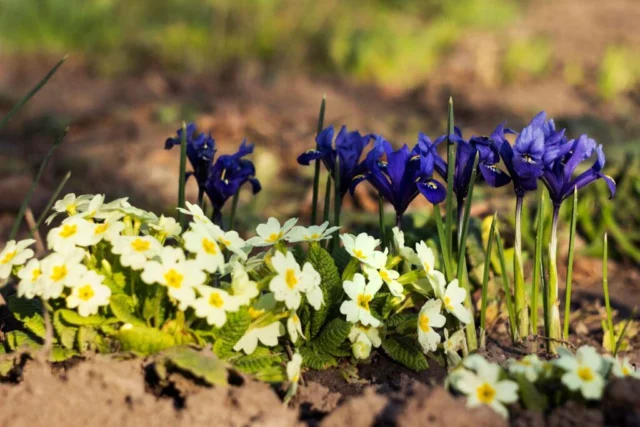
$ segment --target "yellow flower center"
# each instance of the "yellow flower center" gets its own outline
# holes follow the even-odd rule
[[[167,286],[178,289],[181,288],[184,277],[183,275],[179,273],[174,269],[170,269],[167,273],[164,274],[164,278],[166,282]]]
[[[94,234],[97,235],[105,233],[108,229],[109,228],[109,224],[105,222],[106,223],[100,224],[95,227]]]
[[[496,391],[494,387],[487,383],[483,383],[482,385],[477,388],[476,392],[478,400],[484,404],[491,404],[496,396]]]
[[[357,258],[362,260],[367,258],[366,254],[365,256],[362,250],[357,249],[355,250],[354,251],[354,256]]]
[[[423,265],[423,269],[424,267],[425,272],[429,273],[430,272],[432,268],[430,264],[428,262],[424,262]]]
[[[139,238],[136,238],[131,244],[132,249],[137,252],[142,252],[146,251],[150,248],[151,244],[150,242]]]
[[[65,264],[60,266],[54,266],[50,277],[52,281],[56,282],[62,280],[67,276],[68,272]]]
[[[271,233],[266,240],[267,242],[272,243],[273,243],[279,240],[283,236],[283,232],[281,231],[278,233]]]
[[[36,268],[32,270],[32,276],[31,281],[34,282],[39,278],[42,273],[40,269],[38,268]]]
[[[60,237],[64,238],[68,238],[76,234],[77,232],[77,225],[75,224],[65,224],[59,234]]]
[[[595,377],[595,376],[591,368],[584,366],[578,369],[577,373],[580,379],[584,380],[582,381],[588,382],[592,381]]]
[[[77,207],[75,203],[72,203],[67,206],[66,210],[69,215],[75,215],[77,211],[76,210]]]
[[[256,308],[250,307],[248,311],[252,319],[255,319],[262,315],[264,312],[264,310],[258,310],[254,309]]]
[[[311,233],[310,240],[316,240],[320,238],[321,238],[321,234],[317,233],[313,233],[312,235]]]
[[[450,311],[453,311],[453,307],[451,303],[451,298],[447,296],[445,296],[444,299],[445,308]]]
[[[520,364],[518,365],[524,366],[528,366],[526,367],[532,366],[532,364],[529,360],[525,359],[522,359],[516,363]]]
[[[621,370],[623,376],[628,376],[633,372],[627,366],[623,366]]]
[[[298,324],[300,322],[299,318],[295,313],[291,318],[293,323]]]
[[[14,251],[12,251],[8,252],[0,262],[0,264],[7,264],[12,261],[15,256],[16,256],[17,252],[15,249]]]
[[[296,276],[295,271],[294,269],[287,269],[285,273],[285,281],[289,289],[294,289],[298,283],[298,280]]]
[[[218,240],[218,241],[222,246],[227,247],[231,246],[232,244],[232,242],[231,241],[224,238],[225,237],[220,237]]]
[[[203,249],[207,254],[212,255],[216,255],[218,252],[216,243],[206,238],[202,238],[202,245]]]
[[[369,303],[372,299],[371,295],[363,294],[359,294],[357,298],[357,305],[367,311],[370,311],[369,307]]]
[[[390,280],[390,278],[389,273],[385,270],[380,270],[380,277],[386,282]]]
[[[292,383],[297,383],[299,380],[299,374],[295,374],[291,380]]]
[[[429,317],[425,314],[421,314],[419,317],[419,328],[425,333],[430,331],[429,321]]]
[[[87,284],[86,284],[78,290],[78,298],[84,301],[88,301],[92,299],[94,297],[95,293],[91,285]]]
[[[224,302],[222,298],[219,293],[215,292],[214,292],[210,295],[209,300],[209,304],[215,308],[219,308],[223,306]]]

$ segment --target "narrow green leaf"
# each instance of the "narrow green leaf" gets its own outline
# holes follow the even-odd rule
[[[454,132],[454,114],[452,97],[450,96],[448,106],[447,139],[447,184],[445,228],[446,244],[447,249],[450,251],[448,255],[449,259],[453,259],[453,201],[454,193],[453,189],[454,183],[455,161],[456,153],[455,146],[450,137]]]
[[[311,224],[316,226],[317,216],[317,208],[319,192],[319,188],[320,170],[321,160],[315,160],[314,171],[313,192],[312,201]],[[326,95],[323,95],[320,108],[317,130],[317,136],[322,132],[324,124],[324,120],[326,105]]]
[[[575,240],[577,217],[578,193],[577,186],[574,190],[573,196],[570,227],[570,235],[567,267],[565,301],[565,311],[564,320],[563,339],[568,339],[569,333],[569,323],[571,304],[572,280],[574,260],[575,244]]]
[[[333,226],[340,227],[340,218],[342,198],[340,189],[341,185],[340,160],[338,155],[335,159],[334,174],[334,213],[334,217]],[[340,244],[339,234],[339,230],[336,230],[333,236],[332,243],[336,249]]]
[[[485,256],[482,287],[482,294],[480,323],[480,327],[483,337],[486,330],[486,314],[488,294],[488,289],[489,275],[491,263],[492,246],[495,235],[495,228],[497,220],[497,213],[494,213],[489,234]],[[482,340],[481,347],[484,347],[484,340]]]
[[[453,280],[453,273],[451,263],[451,253],[447,245],[448,244],[448,240],[446,236],[446,232],[443,224],[439,204],[435,204],[434,207],[434,216],[438,233],[440,244],[440,252],[442,257],[445,276],[448,283]]]
[[[69,179],[71,175],[70,171],[65,174],[65,175],[50,198],[45,208],[39,217],[34,227],[30,231],[30,236],[32,236],[35,231],[39,229],[39,228],[46,218],[48,213],[57,199]]]
[[[186,172],[187,150],[187,127],[185,122],[182,123],[181,142],[180,160],[179,171],[178,207],[184,209],[186,205],[186,194],[185,190],[186,184]],[[178,211],[178,221],[184,229],[185,223],[185,216],[182,211]]]
[[[171,365],[181,370],[186,371],[212,385],[227,385],[228,372],[225,363],[220,360],[212,353],[207,353],[186,347],[176,347],[163,352],[162,357]]]
[[[503,244],[500,234],[499,229],[496,228],[495,235],[502,274],[501,276],[507,309],[510,322],[510,328],[512,341],[515,342],[515,335],[517,328],[515,313],[512,298],[512,294],[509,283]]]
[[[540,188],[538,195],[538,199],[537,203],[538,209],[536,224],[536,239],[534,260],[533,283],[531,307],[531,328],[534,336],[538,336],[538,299],[540,292],[541,272],[542,265],[543,263],[542,254],[544,235],[544,216],[545,196],[544,189]]]
[[[604,235],[604,242],[602,275],[603,291],[605,300],[605,304],[607,317],[607,327],[609,331],[610,341],[610,348],[614,350],[616,345],[615,340],[615,331],[613,325],[613,317],[610,303],[610,299],[608,283],[608,238],[606,232]]]

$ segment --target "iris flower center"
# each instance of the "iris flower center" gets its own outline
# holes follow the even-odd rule
[[[522,159],[525,163],[534,164],[537,162],[528,154],[526,153],[524,154],[522,154]]]

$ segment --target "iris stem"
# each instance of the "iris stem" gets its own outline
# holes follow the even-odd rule
[[[575,244],[575,238],[577,218],[578,193],[576,187],[573,196],[572,209],[570,227],[569,249],[567,265],[566,285],[565,294],[565,309],[563,327],[563,339],[567,341],[569,334],[569,324],[571,305],[572,284]]]
[[[204,187],[199,186],[198,191],[198,206],[202,209],[204,209],[204,197],[205,191]]]
[[[451,265],[450,253],[447,246],[447,242],[445,229],[442,221],[442,217],[440,209],[439,204],[435,204],[434,207],[434,212],[433,212],[440,242],[440,250],[443,261],[443,263],[446,281],[449,282],[453,279],[453,269]]]
[[[318,159],[315,162],[313,189],[312,203],[311,222],[312,225],[316,225],[317,217],[317,209],[319,193],[320,165],[321,161],[322,160]],[[326,95],[324,95],[321,103],[318,121],[317,132],[317,136],[321,133],[323,128],[326,104]]]
[[[548,296],[547,300],[548,310],[548,325],[546,329],[548,329],[548,351],[554,355],[557,351],[557,340],[560,340],[561,334],[558,293],[559,289],[557,265],[557,233],[560,204],[554,204],[551,236],[551,240],[549,246],[549,265]]]
[[[523,197],[518,197],[516,201],[515,224],[514,259],[514,281],[515,309],[517,317],[518,339],[523,340],[529,335],[529,317],[527,300],[524,285],[523,259],[522,256],[522,229],[521,231]]]
[[[507,272],[506,260],[504,252],[504,246],[498,229],[496,229],[495,234],[496,242],[498,250],[498,254],[500,262],[501,276],[503,288],[510,324],[512,342],[516,342],[517,329],[516,314],[513,306],[512,295]]]
[[[538,208],[536,224],[536,232],[535,251],[533,269],[533,284],[531,306],[531,331],[534,336],[538,336],[538,301],[539,297],[542,266],[542,251],[544,235],[544,208],[545,202],[544,191],[541,187],[538,194]],[[534,347],[533,350],[536,350],[537,345],[537,341],[533,342]]]
[[[185,207],[186,195],[185,191],[186,183],[186,170],[187,148],[187,134],[186,123],[182,122],[181,143],[179,174],[178,203],[178,207],[184,209]],[[185,223],[185,216],[182,211],[178,211],[178,222],[184,229]]]
[[[223,227],[222,220],[222,215],[221,210],[215,207],[213,207],[213,211],[211,217],[212,222],[222,228]]]
[[[450,136],[454,131],[454,120],[453,101],[450,96],[448,106],[447,144],[447,184],[446,207],[445,230],[447,242],[447,248],[449,252],[448,257],[453,260],[453,240],[452,236],[453,214],[453,190],[455,166],[455,148],[454,144],[451,140]]]
[[[495,228],[497,220],[497,213],[494,213],[493,219],[491,225],[485,256],[482,287],[481,313],[480,318],[480,347],[485,349],[486,339],[486,312],[487,306],[489,274],[491,265],[492,247],[495,236]]]
[[[229,222],[229,230],[233,230],[235,226],[235,222],[239,200],[239,190],[234,194],[232,202],[231,214]]]
[[[341,183],[340,162],[340,158],[336,155],[334,170],[334,185],[335,183],[334,192],[334,226],[339,227],[340,225],[341,202],[342,202],[340,187]],[[339,239],[339,230],[336,230],[334,238],[334,250],[338,248],[340,240]]]
[[[381,193],[380,195],[379,193],[379,219],[380,235],[383,248],[384,247],[386,247],[386,232],[385,228],[384,211],[384,200]]]
[[[325,190],[324,212],[323,213],[323,223],[329,221],[331,201],[331,191],[332,185],[331,187],[332,180],[330,172],[327,176]]]
[[[603,285],[603,291],[605,300],[605,304],[607,317],[607,328],[609,329],[609,333],[610,347],[613,353],[616,349],[615,336],[615,332],[613,324],[613,318],[611,309],[608,282],[608,238],[607,233],[605,233],[603,242],[604,246],[603,251],[603,262],[602,273],[603,277],[602,281]]]

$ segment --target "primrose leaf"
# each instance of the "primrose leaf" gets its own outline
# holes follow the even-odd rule
[[[525,376],[521,374],[513,376],[518,385],[518,389],[521,399],[526,409],[541,412],[546,410],[548,406],[548,400],[546,395],[537,390],[534,384],[527,380]]]
[[[61,362],[69,359],[79,354],[78,352],[72,349],[64,348],[65,347],[53,346],[51,354],[49,357],[49,362]]]
[[[26,332],[17,330],[9,332],[5,334],[5,339],[8,345],[11,350],[15,350],[22,347],[25,347],[29,349],[36,349],[40,347],[42,343],[38,337],[33,336]]]
[[[408,322],[412,322],[415,326],[417,323],[418,313],[402,312],[392,316],[387,319],[385,323],[388,328],[393,328],[401,325]]]
[[[244,373],[249,374],[255,374],[277,364],[278,366],[282,361],[280,355],[271,353],[269,349],[262,347],[258,347],[251,355],[244,355],[235,360],[233,364],[235,368]]]
[[[414,340],[407,337],[399,336],[391,338],[387,338],[382,341],[382,347],[387,354],[395,361],[402,364],[408,368],[418,372],[425,370],[429,366],[425,356],[418,347]]]
[[[134,315],[133,307],[134,307],[133,299],[129,296],[124,294],[111,295],[109,305],[115,317],[124,323],[128,323],[140,327],[145,327],[147,326],[145,322]]]
[[[159,352],[170,347],[175,346],[175,341],[172,335],[153,328],[133,326],[127,328],[123,327],[115,334],[115,338],[122,344],[122,350],[145,356]]]
[[[63,320],[69,324],[73,325],[82,326],[96,326],[104,323],[106,319],[100,315],[82,316],[75,311],[66,309],[60,309],[59,311],[61,316]]]
[[[10,310],[16,319],[23,323],[25,328],[40,338],[44,338],[46,333],[44,321],[41,314],[42,306],[37,300],[31,300],[22,298],[12,295],[8,299],[7,303]]]
[[[124,288],[126,284],[126,275],[122,272],[117,272],[110,275],[105,274],[103,283],[111,289],[112,295],[124,293]]]
[[[227,378],[228,374],[226,364],[216,357],[213,353],[200,351],[187,347],[176,347],[163,352],[162,356],[168,364],[193,375],[212,385],[227,385]]]
[[[255,373],[254,374],[255,378],[260,381],[268,383],[279,383],[284,382],[287,378],[285,370],[283,366],[279,365],[271,365]]]
[[[165,314],[165,308],[163,304],[166,293],[166,287],[154,286],[150,288],[155,291],[152,295],[147,295],[143,304],[143,316],[146,321],[149,322],[153,319],[155,320],[155,325],[158,326],[164,322]]]
[[[306,346],[299,348],[300,355],[303,357],[303,366],[316,370],[324,370],[338,365],[336,358],[330,355],[316,350]]]
[[[89,326],[80,326],[76,337],[77,339],[77,348],[80,352],[84,352],[90,349],[93,344],[95,346],[94,342],[98,335],[96,329]]]
[[[326,325],[318,337],[311,343],[314,348],[326,353],[331,353],[340,347],[340,346],[347,338],[351,329],[351,324],[340,318],[335,318]]]
[[[69,325],[62,318],[60,309],[54,313],[53,318],[53,326],[57,336],[58,341],[64,348],[68,349],[72,349],[74,348],[77,330],[77,328]]]
[[[318,244],[312,244],[307,255],[307,260],[320,275],[322,280],[320,285],[323,293],[324,303],[318,311],[314,310],[311,314],[311,319],[310,334],[312,339],[317,336],[329,315],[331,309],[335,310],[342,296],[343,292],[342,285],[336,264],[330,254]]]
[[[218,338],[214,344],[214,353],[219,357],[224,359],[228,357],[233,353],[232,350],[235,345],[245,333],[251,324],[252,320],[247,308],[242,308],[237,312],[227,313],[227,321],[223,327],[216,334]]]

